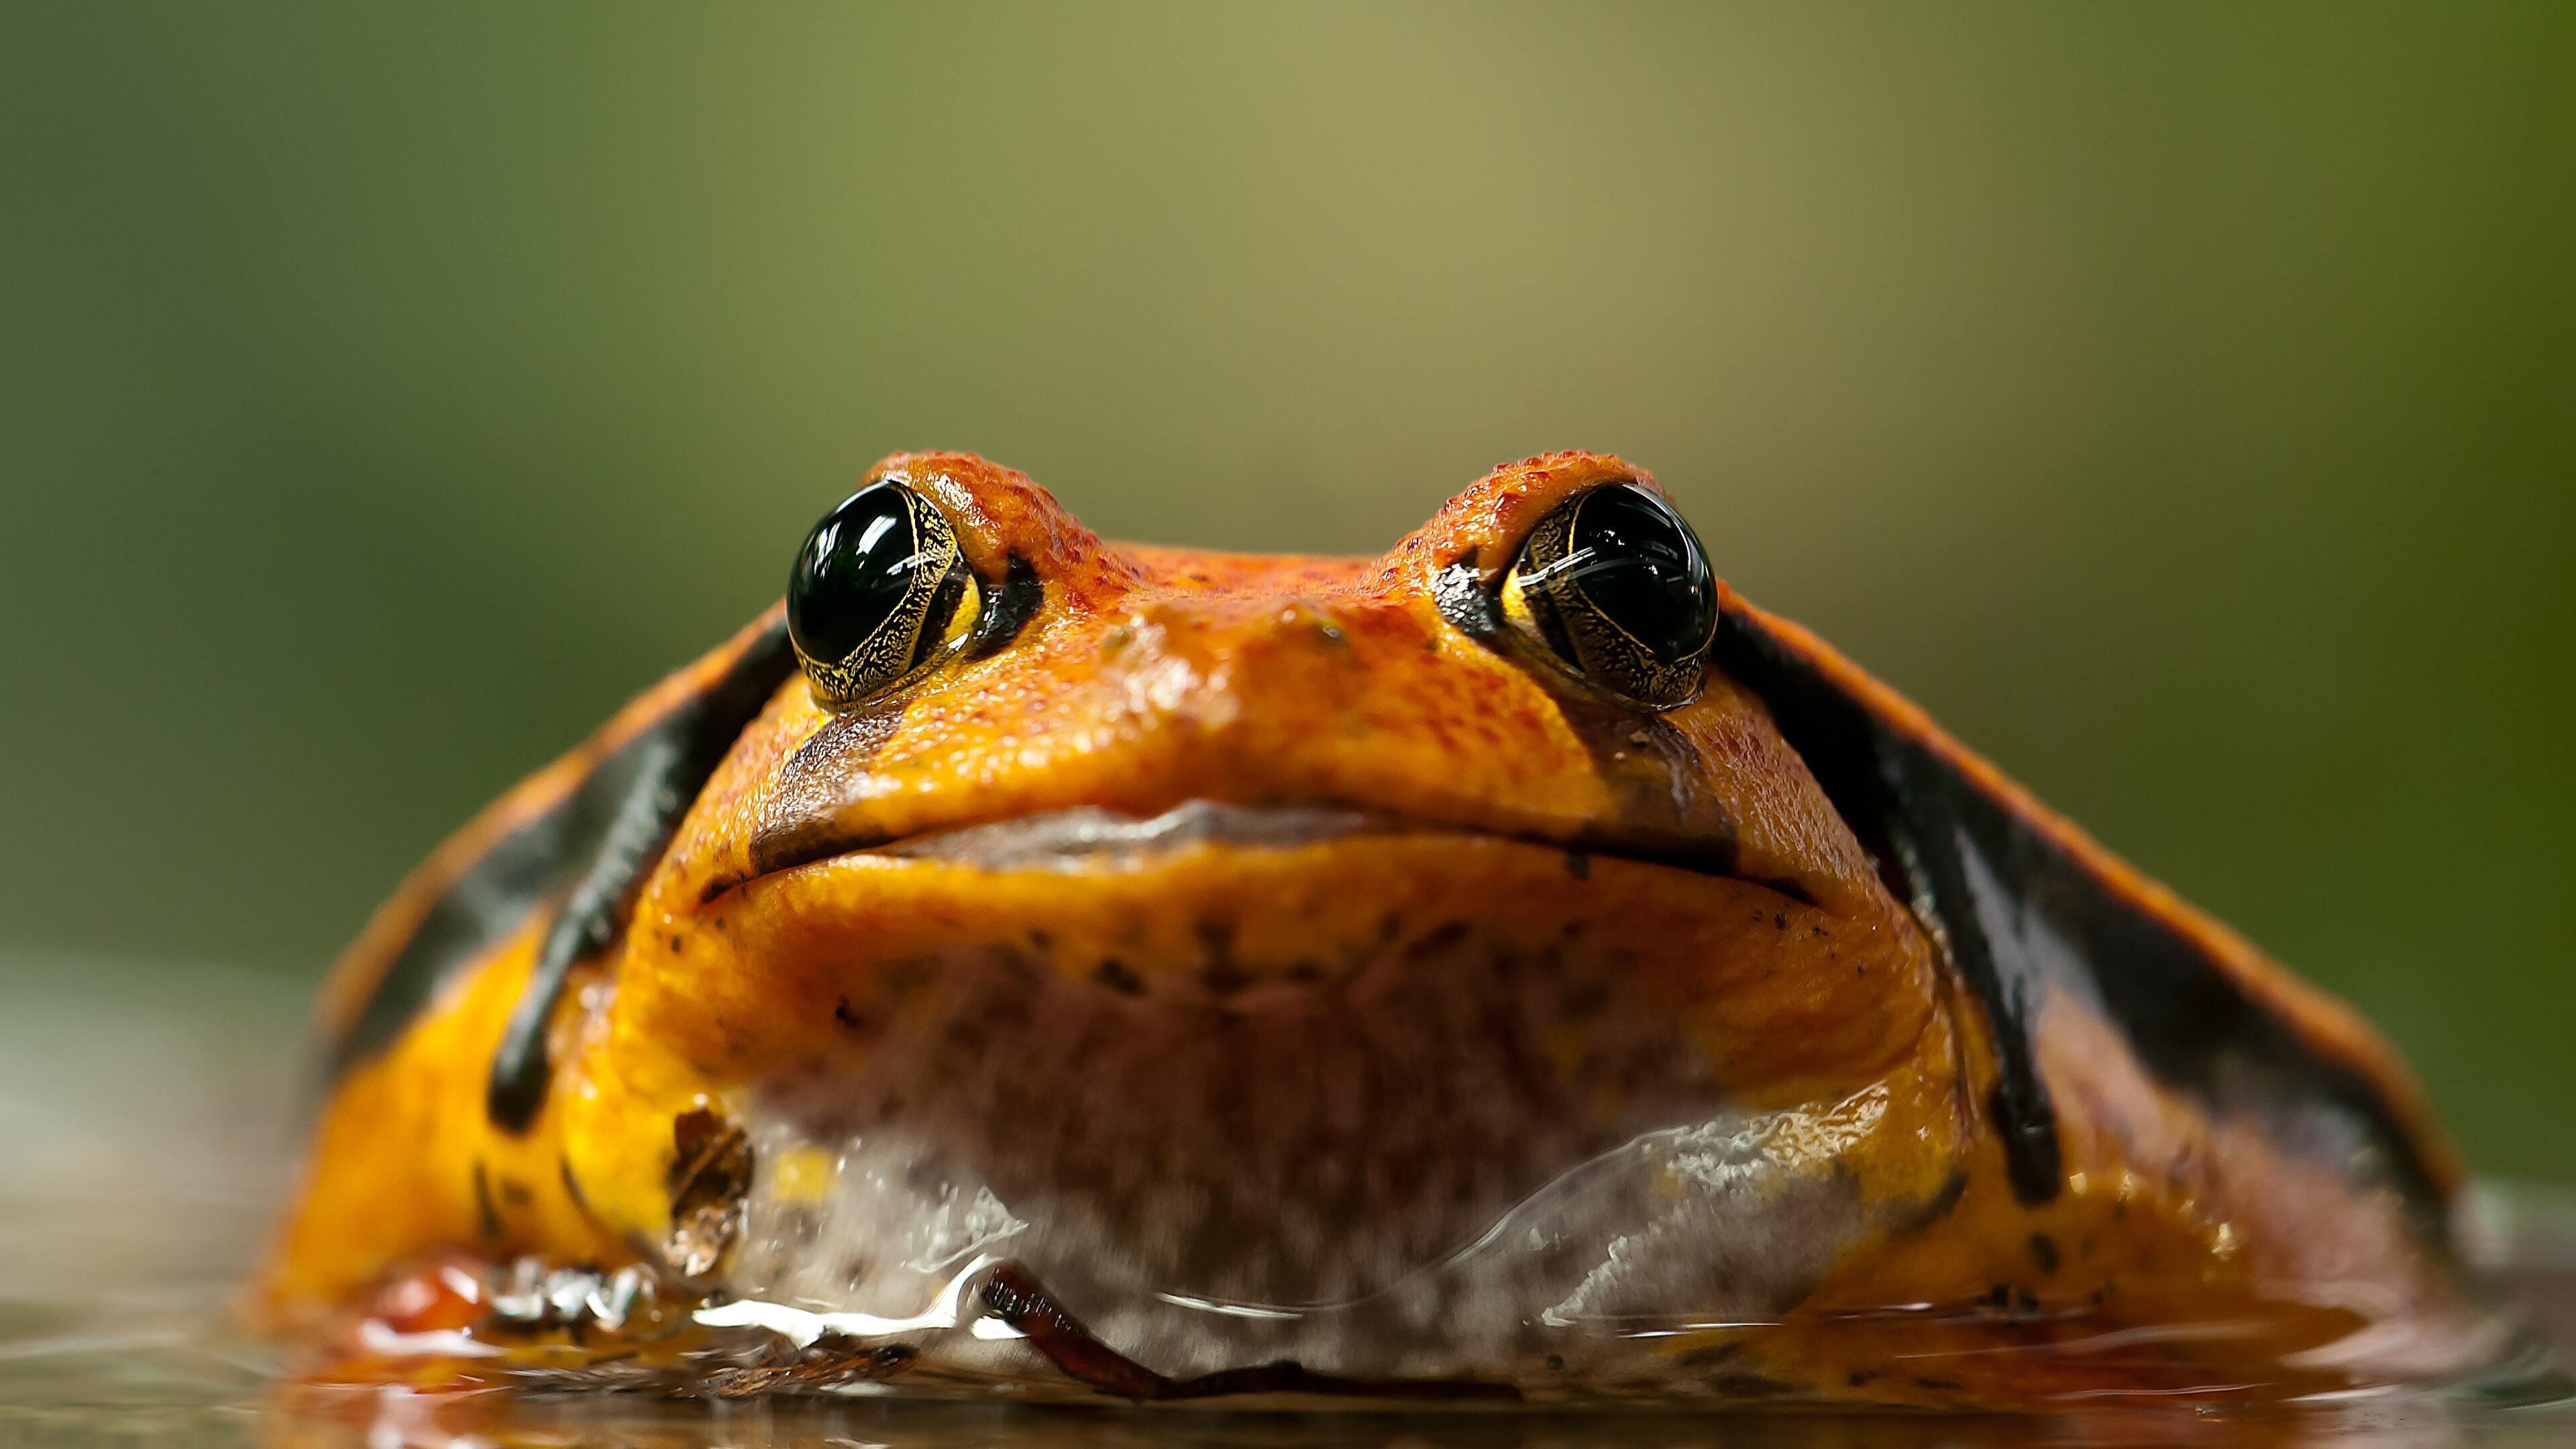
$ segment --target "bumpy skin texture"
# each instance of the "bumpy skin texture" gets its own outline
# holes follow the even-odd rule
[[[640,888],[622,943],[581,967],[552,1019],[552,1085],[528,1132],[495,1128],[484,1085],[546,922],[541,911],[497,949],[457,968],[389,1046],[341,1075],[257,1297],[269,1322],[312,1331],[413,1263],[445,1251],[675,1271],[674,1119],[788,1110],[840,1132],[902,1124],[942,1139],[1015,1203],[1098,1221],[1168,1279],[1253,1302],[1358,1291],[1583,1156],[1705,1113],[1817,1114],[1815,1197],[1783,1202],[1776,1275],[1746,1289],[1762,1327],[1689,1325],[1639,1347],[1690,1393],[2007,1407],[2088,1392],[2305,1391],[2454,1368],[2468,1305],[2437,1234],[2456,1168],[2402,1071],[2359,1020],[2098,850],[1813,639],[1728,595],[1725,603],[1905,738],[1919,740],[2098,875],[2127,906],[2186,935],[2267,1020],[2372,1089],[2432,1194],[2428,1206],[2290,1116],[2159,1078],[2108,1008],[2073,989],[2045,994],[2025,1027],[2053,1115],[2057,1172],[2045,1201],[2015,1188],[1994,1119],[1998,1032],[1944,950],[1752,691],[1713,668],[1695,701],[1659,714],[1611,703],[1528,651],[1460,629],[1440,591],[1490,587],[1538,516],[1589,486],[1649,477],[1612,457],[1568,452],[1496,469],[1381,558],[1252,557],[1103,544],[1023,476],[966,454],[896,455],[870,476],[904,480],[943,509],[988,591],[1024,560],[1044,601],[1009,645],[836,715],[791,677],[740,735]],[[1142,864],[999,872],[906,849],[939,833],[1086,806],[1144,819],[1195,801],[1360,812],[1372,830],[1284,847],[1202,846]],[[378,916],[324,994],[325,1032],[345,1032],[403,939],[466,863],[741,651],[767,621],[648,696],[460,834]],[[1295,1229],[1296,1251],[1242,1249]],[[1186,1343],[1120,1344],[1185,1360]]]

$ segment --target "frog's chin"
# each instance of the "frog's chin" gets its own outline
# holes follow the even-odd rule
[[[961,1277],[1009,1265],[1120,1354],[1177,1378],[1293,1358],[1305,1371],[1371,1381],[1473,1378],[1525,1385],[1635,1375],[1654,1336],[1776,1319],[1855,1244],[1916,1216],[1939,1182],[1916,1173],[1895,1187],[1853,1166],[1891,1122],[1887,1056],[1839,1061],[1837,1045],[1779,1046],[1821,991],[1853,992],[1860,1019],[1890,1019],[1903,971],[1851,971],[1874,948],[1869,933],[1749,883],[1515,840],[1421,830],[1356,812],[1192,805],[1143,821],[1077,810],[818,860],[753,882],[726,905],[727,971],[683,980],[757,983],[694,1014],[734,1024],[756,1011],[777,1035],[748,1048],[740,1024],[724,1028],[737,1075],[719,1091],[752,1149],[744,1225],[720,1281],[751,1323],[765,1304],[872,1325],[955,1368],[1017,1373],[1045,1367],[1018,1323],[958,1309]],[[1804,951],[1835,975],[1781,989]]]

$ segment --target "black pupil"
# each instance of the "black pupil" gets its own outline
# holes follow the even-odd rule
[[[1635,486],[1621,485],[1590,494],[1579,502],[1563,567],[1595,609],[1660,661],[1672,664],[1689,658],[1708,643],[1715,623],[1716,590],[1705,556],[1687,524],[1667,505]]]
[[[839,664],[893,615],[905,597],[915,569],[936,566],[942,561],[919,558],[909,501],[899,485],[884,483],[862,490],[835,508],[816,525],[796,560],[787,592],[789,630],[796,646],[808,659]]]

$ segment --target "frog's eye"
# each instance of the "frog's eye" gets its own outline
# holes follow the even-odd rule
[[[1684,703],[1696,695],[1718,616],[1717,586],[1699,541],[1685,520],[1663,500],[1633,483],[1601,487],[1570,500],[1539,520],[1503,582],[1498,600],[1506,623],[1600,690],[1659,710]]]
[[[980,608],[979,584],[963,559],[954,529],[932,503],[901,483],[881,482],[852,495],[818,522],[797,556],[786,595],[790,638],[819,702],[836,707],[864,701],[911,677],[944,653],[964,646]]]

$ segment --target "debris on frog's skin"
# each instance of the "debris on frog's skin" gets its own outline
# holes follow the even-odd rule
[[[709,1109],[699,1108],[678,1115],[673,1122],[675,1157],[670,1177],[672,1228],[665,1251],[674,1270],[689,1279],[700,1279],[714,1270],[741,1229],[745,1196],[752,1178],[753,1154],[744,1131]]]

